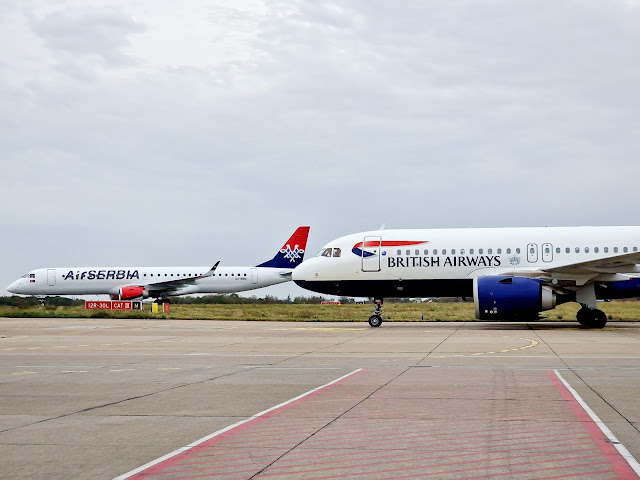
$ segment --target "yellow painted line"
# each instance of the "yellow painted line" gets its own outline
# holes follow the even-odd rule
[[[15,372],[11,374],[14,375],[20,375],[33,374],[37,374],[40,372],[25,371],[23,372]]]
[[[81,347],[87,347],[90,345],[84,344],[80,345],[77,346]]]
[[[28,348],[28,350],[33,350],[42,349],[42,347],[32,347]]]
[[[17,348],[6,348],[2,350],[6,351],[17,350],[15,349]]]
[[[468,354],[443,355],[437,356],[432,357],[434,358],[442,358],[459,357],[476,356],[487,355],[499,353],[506,353],[520,351],[535,347],[539,345],[538,341],[532,339],[521,337],[516,337],[506,336],[502,335],[501,338],[513,339],[522,340],[530,343],[527,345],[511,349],[505,349],[498,352],[493,351],[485,352],[479,352]],[[469,334],[472,335],[479,336],[488,337],[488,335],[484,334]]]
[[[113,369],[109,371],[114,372],[118,372],[129,371],[133,371],[136,369]]]
[[[62,373],[88,373],[88,371],[62,371]]]

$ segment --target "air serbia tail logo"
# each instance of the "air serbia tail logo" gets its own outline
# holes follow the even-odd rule
[[[286,247],[280,250],[280,253],[283,254],[285,259],[289,259],[290,262],[294,262],[298,259],[302,259],[304,254],[305,250],[298,247],[300,246],[296,244],[293,250],[291,248],[289,244],[286,244]]]
[[[272,259],[257,266],[260,267],[283,268],[293,269],[302,262],[305,250],[310,227],[306,226],[301,226],[293,234],[285,243]],[[290,247],[293,245],[293,249]]]
[[[352,248],[352,252],[359,257],[369,257],[377,254],[367,250],[372,248],[393,247],[397,247],[418,245],[422,244],[429,243],[428,241],[389,241],[369,240],[365,242],[359,242]],[[385,253],[383,251],[383,256]]]

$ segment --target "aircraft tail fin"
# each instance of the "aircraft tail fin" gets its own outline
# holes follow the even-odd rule
[[[258,267],[283,268],[294,268],[301,263],[303,259],[310,227],[308,226],[300,226],[285,243],[272,259],[257,266]]]

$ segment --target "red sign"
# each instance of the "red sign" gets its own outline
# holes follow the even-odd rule
[[[97,310],[132,310],[132,301],[85,301],[85,309],[90,310],[96,309]]]

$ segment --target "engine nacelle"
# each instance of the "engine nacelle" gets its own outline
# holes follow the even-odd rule
[[[544,286],[540,280],[522,277],[502,276],[485,276],[474,278],[473,285],[476,318],[484,320],[499,320],[514,319],[537,318],[539,312],[556,308],[556,293],[548,287]]]
[[[112,299],[123,300],[137,298],[139,297],[144,298],[148,298],[149,293],[144,287],[132,286],[127,286],[123,287],[119,287],[117,295],[112,295]]]

